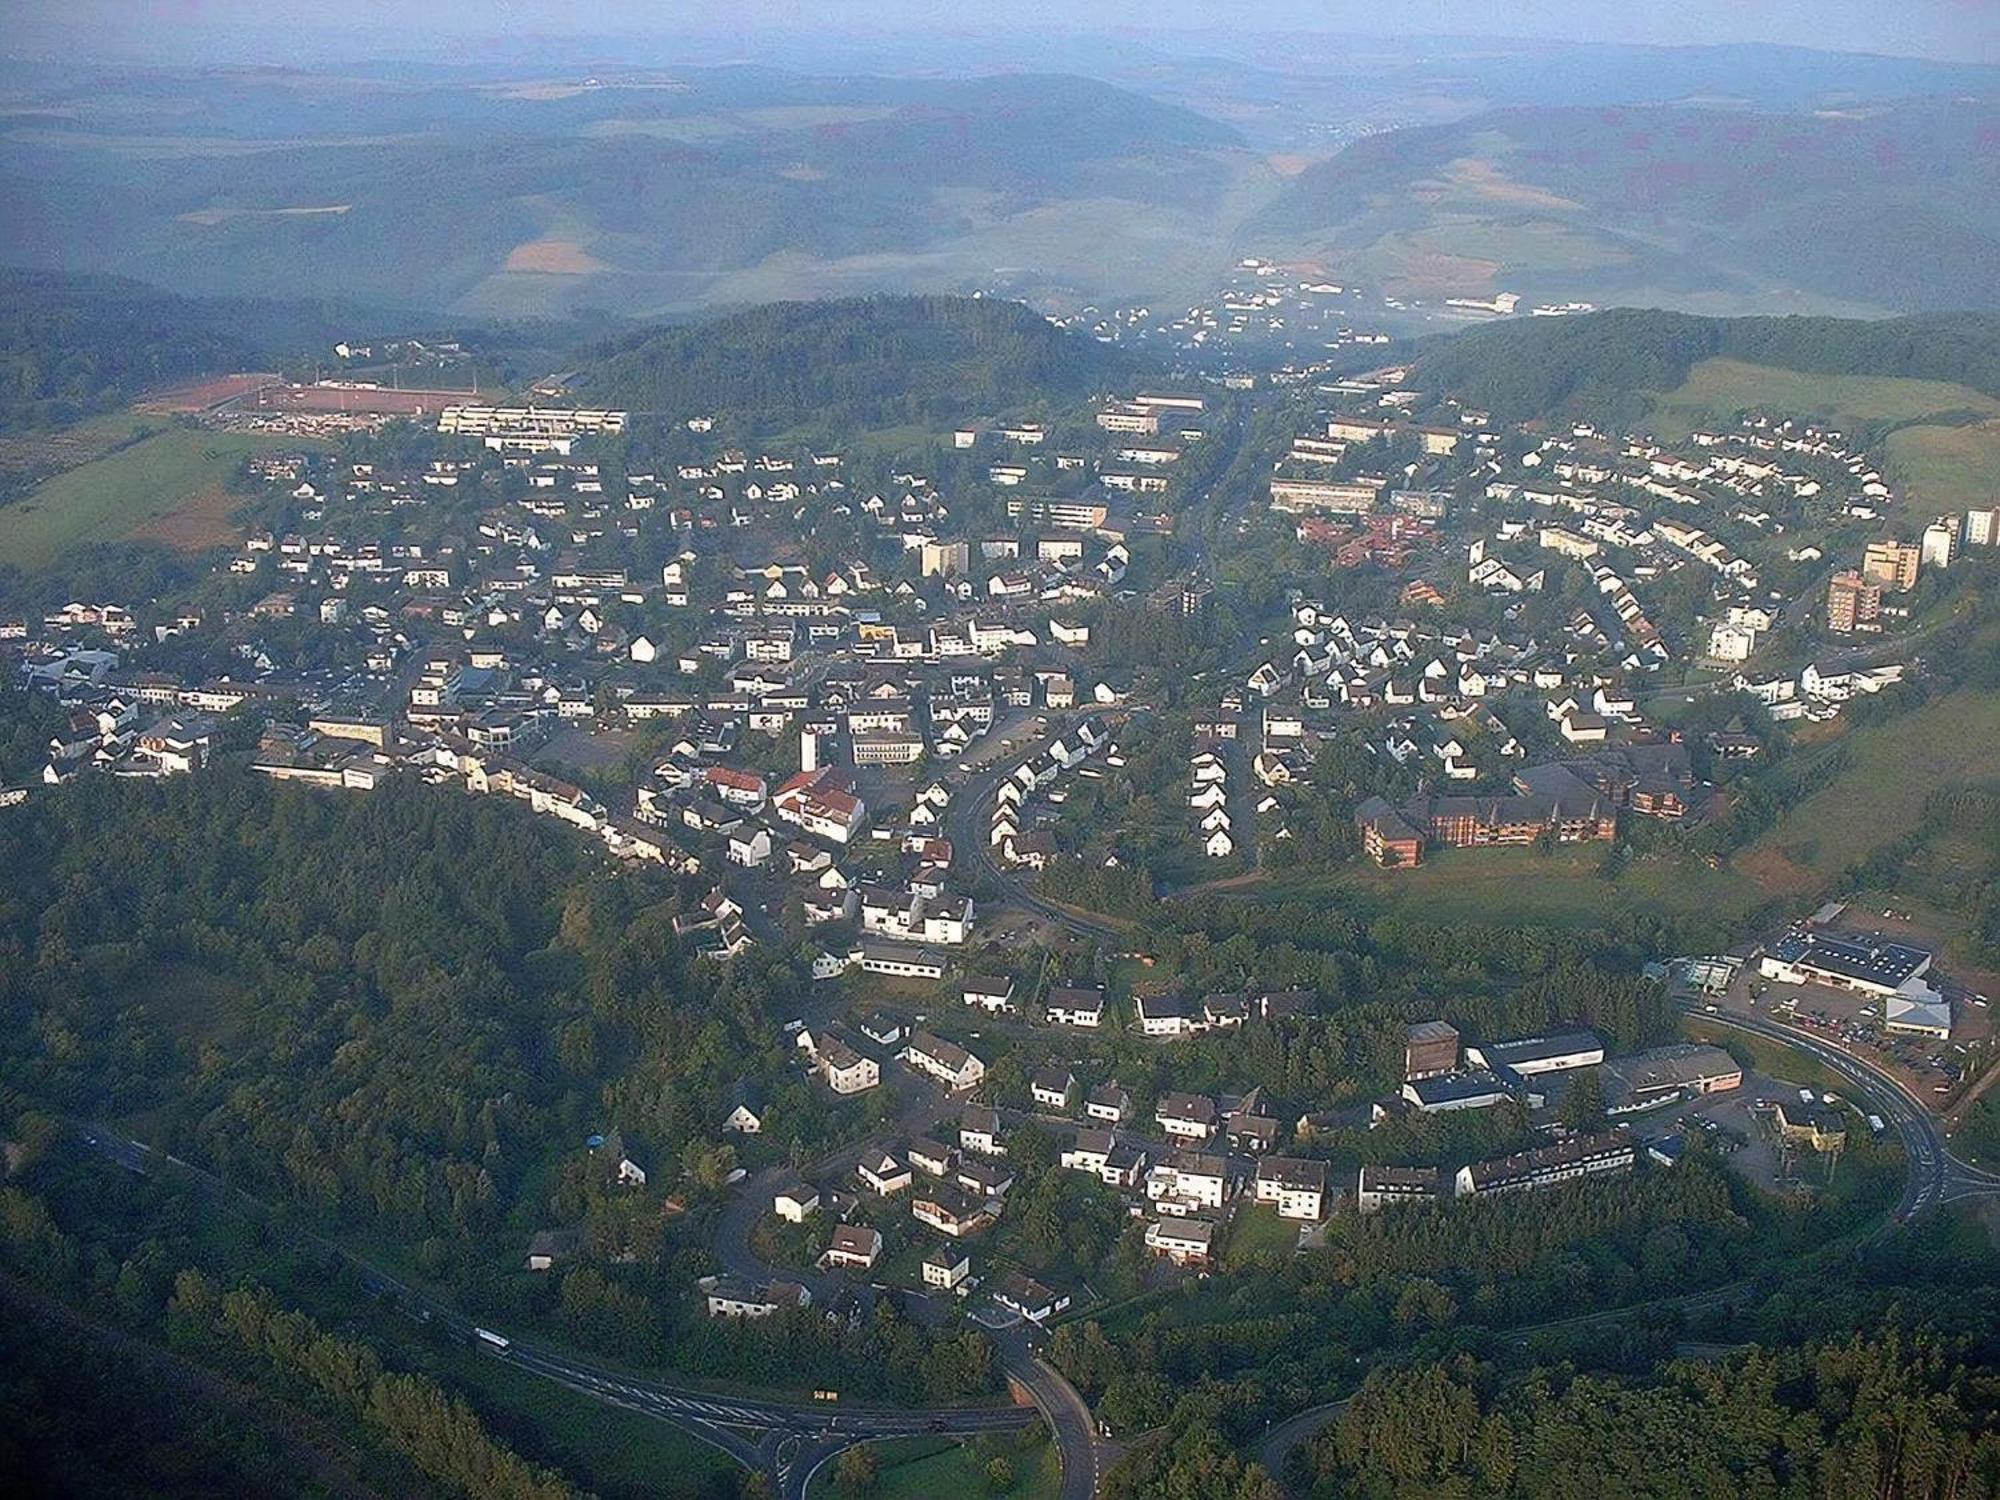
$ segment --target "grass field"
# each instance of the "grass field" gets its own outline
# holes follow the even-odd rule
[[[1237,1270],[1259,1260],[1287,1259],[1297,1250],[1299,1224],[1279,1218],[1276,1207],[1268,1204],[1246,1204],[1239,1209],[1230,1225],[1222,1257],[1225,1269]]]
[[[1730,419],[1736,412],[1758,408],[1829,421],[1910,421],[1947,413],[1973,412],[2000,418],[2000,401],[1957,384],[1897,378],[1809,374],[1726,359],[1708,359],[1696,364],[1681,387],[1656,397],[1651,424],[1661,438],[1678,441],[1694,429]]]
[[[181,550],[199,550],[228,542],[235,533],[228,516],[240,503],[224,486],[246,455],[276,447],[298,448],[301,441],[169,427],[141,441],[51,476],[16,503],[0,508],[0,559],[30,572],[83,545],[149,537]]]
[[[891,1440],[872,1445],[880,1464],[878,1483],[868,1492],[872,1500],[935,1500],[939,1497],[989,1496],[999,1500],[1052,1500],[1060,1491],[1060,1464],[1056,1450],[1039,1427],[1028,1438],[966,1443],[932,1437]],[[1004,1457],[1015,1475],[1011,1487],[996,1491],[987,1483],[986,1466],[994,1456]],[[809,1500],[830,1500],[841,1493],[833,1481],[834,1464],[822,1469],[808,1492]]]
[[[1256,889],[1256,900],[1267,901],[1307,899],[1328,894],[1350,895],[1405,916],[1444,923],[1508,921],[1558,927],[1595,926],[1621,907],[1637,906],[1691,916],[1711,916],[1724,921],[1746,915],[1764,899],[1756,884],[1728,868],[1714,869],[1693,858],[1659,856],[1634,861],[1614,882],[1599,873],[1604,845],[1560,849],[1548,855],[1516,848],[1434,850],[1416,869],[1380,870],[1357,863],[1326,877],[1272,881]]]
[[[1911,503],[1927,511],[1984,508],[2000,502],[2000,419],[1957,426],[1921,425],[1898,429],[1887,438],[1885,462],[1889,477],[1905,490]]]
[[[1797,806],[1771,831],[1745,851],[1744,864],[1769,885],[1776,885],[1783,865],[1799,867],[1822,879],[1833,877],[1909,831],[1922,819],[1925,798],[1938,787],[2000,779],[2000,694],[1965,692],[1942,698],[1900,718],[1854,731],[1843,739],[1852,760],[1839,776]]]

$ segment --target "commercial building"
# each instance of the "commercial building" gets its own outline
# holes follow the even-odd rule
[[[1928,985],[1919,985],[1934,959],[1930,951],[1891,941],[1880,934],[1839,935],[1801,928],[1790,931],[1771,945],[1758,961],[1761,976],[1781,983],[1849,989],[1880,999],[1902,994],[1912,998],[1935,998]]]
[[[1474,1066],[1525,1077],[1599,1065],[1605,1061],[1605,1048],[1601,1039],[1589,1031],[1574,1031],[1545,1036],[1469,1046],[1465,1049],[1466,1059]]]
[[[1723,1049],[1703,1044],[1685,1043],[1668,1045],[1613,1060],[1608,1066],[1615,1103],[1637,1109],[1676,1095],[1708,1094],[1733,1090],[1743,1085],[1742,1067]]]

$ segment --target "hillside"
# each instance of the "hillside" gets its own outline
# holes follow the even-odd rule
[[[1992,150],[2000,103],[1942,98],[1850,111],[1792,115],[1681,107],[1516,108],[1491,111],[1453,124],[1373,135],[1300,174],[1255,224],[1257,236],[1327,260],[1349,279],[1378,281],[1393,295],[1429,298],[1513,289],[1534,300],[1583,300],[1730,313],[1773,311],[1880,313],[2000,306],[2000,154]]]
[[[1506,421],[1566,417],[1628,426],[1647,419],[1669,393],[1679,392],[1699,364],[1710,359],[1819,376],[1852,376],[1947,384],[2000,398],[2000,315],[1928,316],[1876,321],[1805,317],[1718,319],[1651,310],[1617,309],[1583,316],[1518,320],[1480,328],[1426,345],[1415,366],[1424,387],[1453,395]],[[1884,412],[1886,418],[1946,411],[1957,398],[1942,393],[1927,412]],[[1759,405],[1755,384],[1736,393],[1741,406]]]
[[[313,303],[184,297],[122,279],[0,269],[0,433],[65,423],[124,404],[151,385],[220,371],[265,368],[309,351],[321,351],[353,328],[348,311]]]
[[[1019,277],[1100,282],[1110,263],[1161,277],[1226,263],[1212,210],[1240,170],[1235,132],[1184,109],[1084,79],[1026,74],[975,80],[815,78],[741,67],[605,75],[588,85],[471,82],[447,72],[383,81],[314,77],[312,109],[299,108],[300,79],[254,72],[108,74],[94,81],[116,126],[96,126],[62,111],[71,81],[25,89],[0,110],[0,193],[15,211],[0,220],[0,260],[119,273],[202,293],[347,296],[509,318],[598,308],[641,313],[851,291],[987,288],[1000,267]]]
[[[644,331],[600,346],[586,355],[583,394],[590,400],[678,417],[698,413],[723,413],[738,421],[781,427],[816,421],[845,426],[888,426],[908,422],[939,423],[1031,405],[1080,399],[1144,368],[1134,357],[1056,327],[1021,304],[1001,300],[940,297],[885,297],[767,305],[703,323]]]

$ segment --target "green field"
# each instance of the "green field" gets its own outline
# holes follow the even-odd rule
[[[1885,463],[1889,478],[1903,488],[1912,504],[1927,511],[1984,508],[2000,503],[2000,419],[1955,426],[1919,425],[1898,429],[1887,437]]]
[[[1745,853],[1752,861],[1776,858],[1822,878],[1832,878],[1913,829],[1922,818],[1926,797],[1938,787],[2000,779],[2000,694],[1963,692],[1938,700],[1893,720],[1855,730],[1841,740],[1852,759],[1838,777],[1802,802]]]
[[[0,560],[29,571],[49,564],[76,547],[148,536],[180,549],[197,550],[226,543],[234,533],[228,517],[240,502],[224,486],[246,456],[269,448],[310,446],[295,440],[174,427],[49,478],[16,503],[0,509]]]
[[[1429,852],[1416,869],[1381,870],[1358,862],[1329,876],[1274,880],[1255,889],[1259,901],[1300,900],[1331,894],[1351,895],[1404,916],[1442,923],[1516,922],[1568,928],[1597,926],[1618,909],[1635,907],[1727,921],[1747,915],[1764,898],[1753,882],[1727,868],[1715,869],[1692,857],[1654,856],[1633,861],[1614,881],[1599,873],[1606,845],[1563,848],[1546,855],[1526,848],[1442,849]]]
[[[1057,1452],[1040,1427],[1024,1438],[983,1439],[965,1444],[942,1436],[884,1441],[871,1445],[880,1462],[879,1481],[869,1492],[870,1500],[934,1500],[938,1497],[988,1496],[996,1500],[1052,1500],[1060,1491],[1060,1464]],[[1011,1487],[996,1491],[989,1485],[985,1467],[994,1456],[1005,1457],[1015,1476]],[[809,1500],[831,1500],[842,1493],[833,1481],[834,1464],[821,1469],[809,1491]]]
[[[1224,1268],[1237,1271],[1256,1260],[1288,1259],[1298,1248],[1298,1222],[1281,1219],[1274,1206],[1267,1204],[1246,1204],[1239,1209],[1230,1225],[1222,1256]]]
[[[1755,408],[1832,422],[1909,421],[1942,414],[1970,412],[2000,417],[2000,402],[1964,385],[1898,378],[1810,374],[1715,357],[1696,364],[1680,388],[1656,397],[1651,424],[1658,435],[1670,441],[1682,439],[1691,431],[1731,420],[1737,412]]]

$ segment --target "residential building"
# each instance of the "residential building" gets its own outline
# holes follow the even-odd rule
[[[1260,1203],[1275,1204],[1281,1218],[1317,1222],[1325,1216],[1326,1177],[1327,1167],[1324,1161],[1287,1157],[1267,1156],[1258,1161],[1253,1181],[1253,1199]]]
[[[1206,1269],[1213,1263],[1213,1244],[1217,1225],[1212,1221],[1193,1218],[1162,1218],[1147,1222],[1144,1238],[1145,1246],[1150,1253],[1177,1266]]]
[[[1497,1160],[1471,1164],[1460,1169],[1454,1184],[1458,1197],[1483,1196],[1551,1187],[1585,1178],[1630,1173],[1637,1157],[1632,1138],[1620,1130],[1600,1135],[1582,1136],[1551,1146]]]
[[[1415,1204],[1434,1204],[1439,1201],[1440,1183],[1439,1169],[1431,1166],[1405,1167],[1364,1165],[1359,1169],[1356,1191],[1356,1209],[1365,1216],[1394,1205]]]

